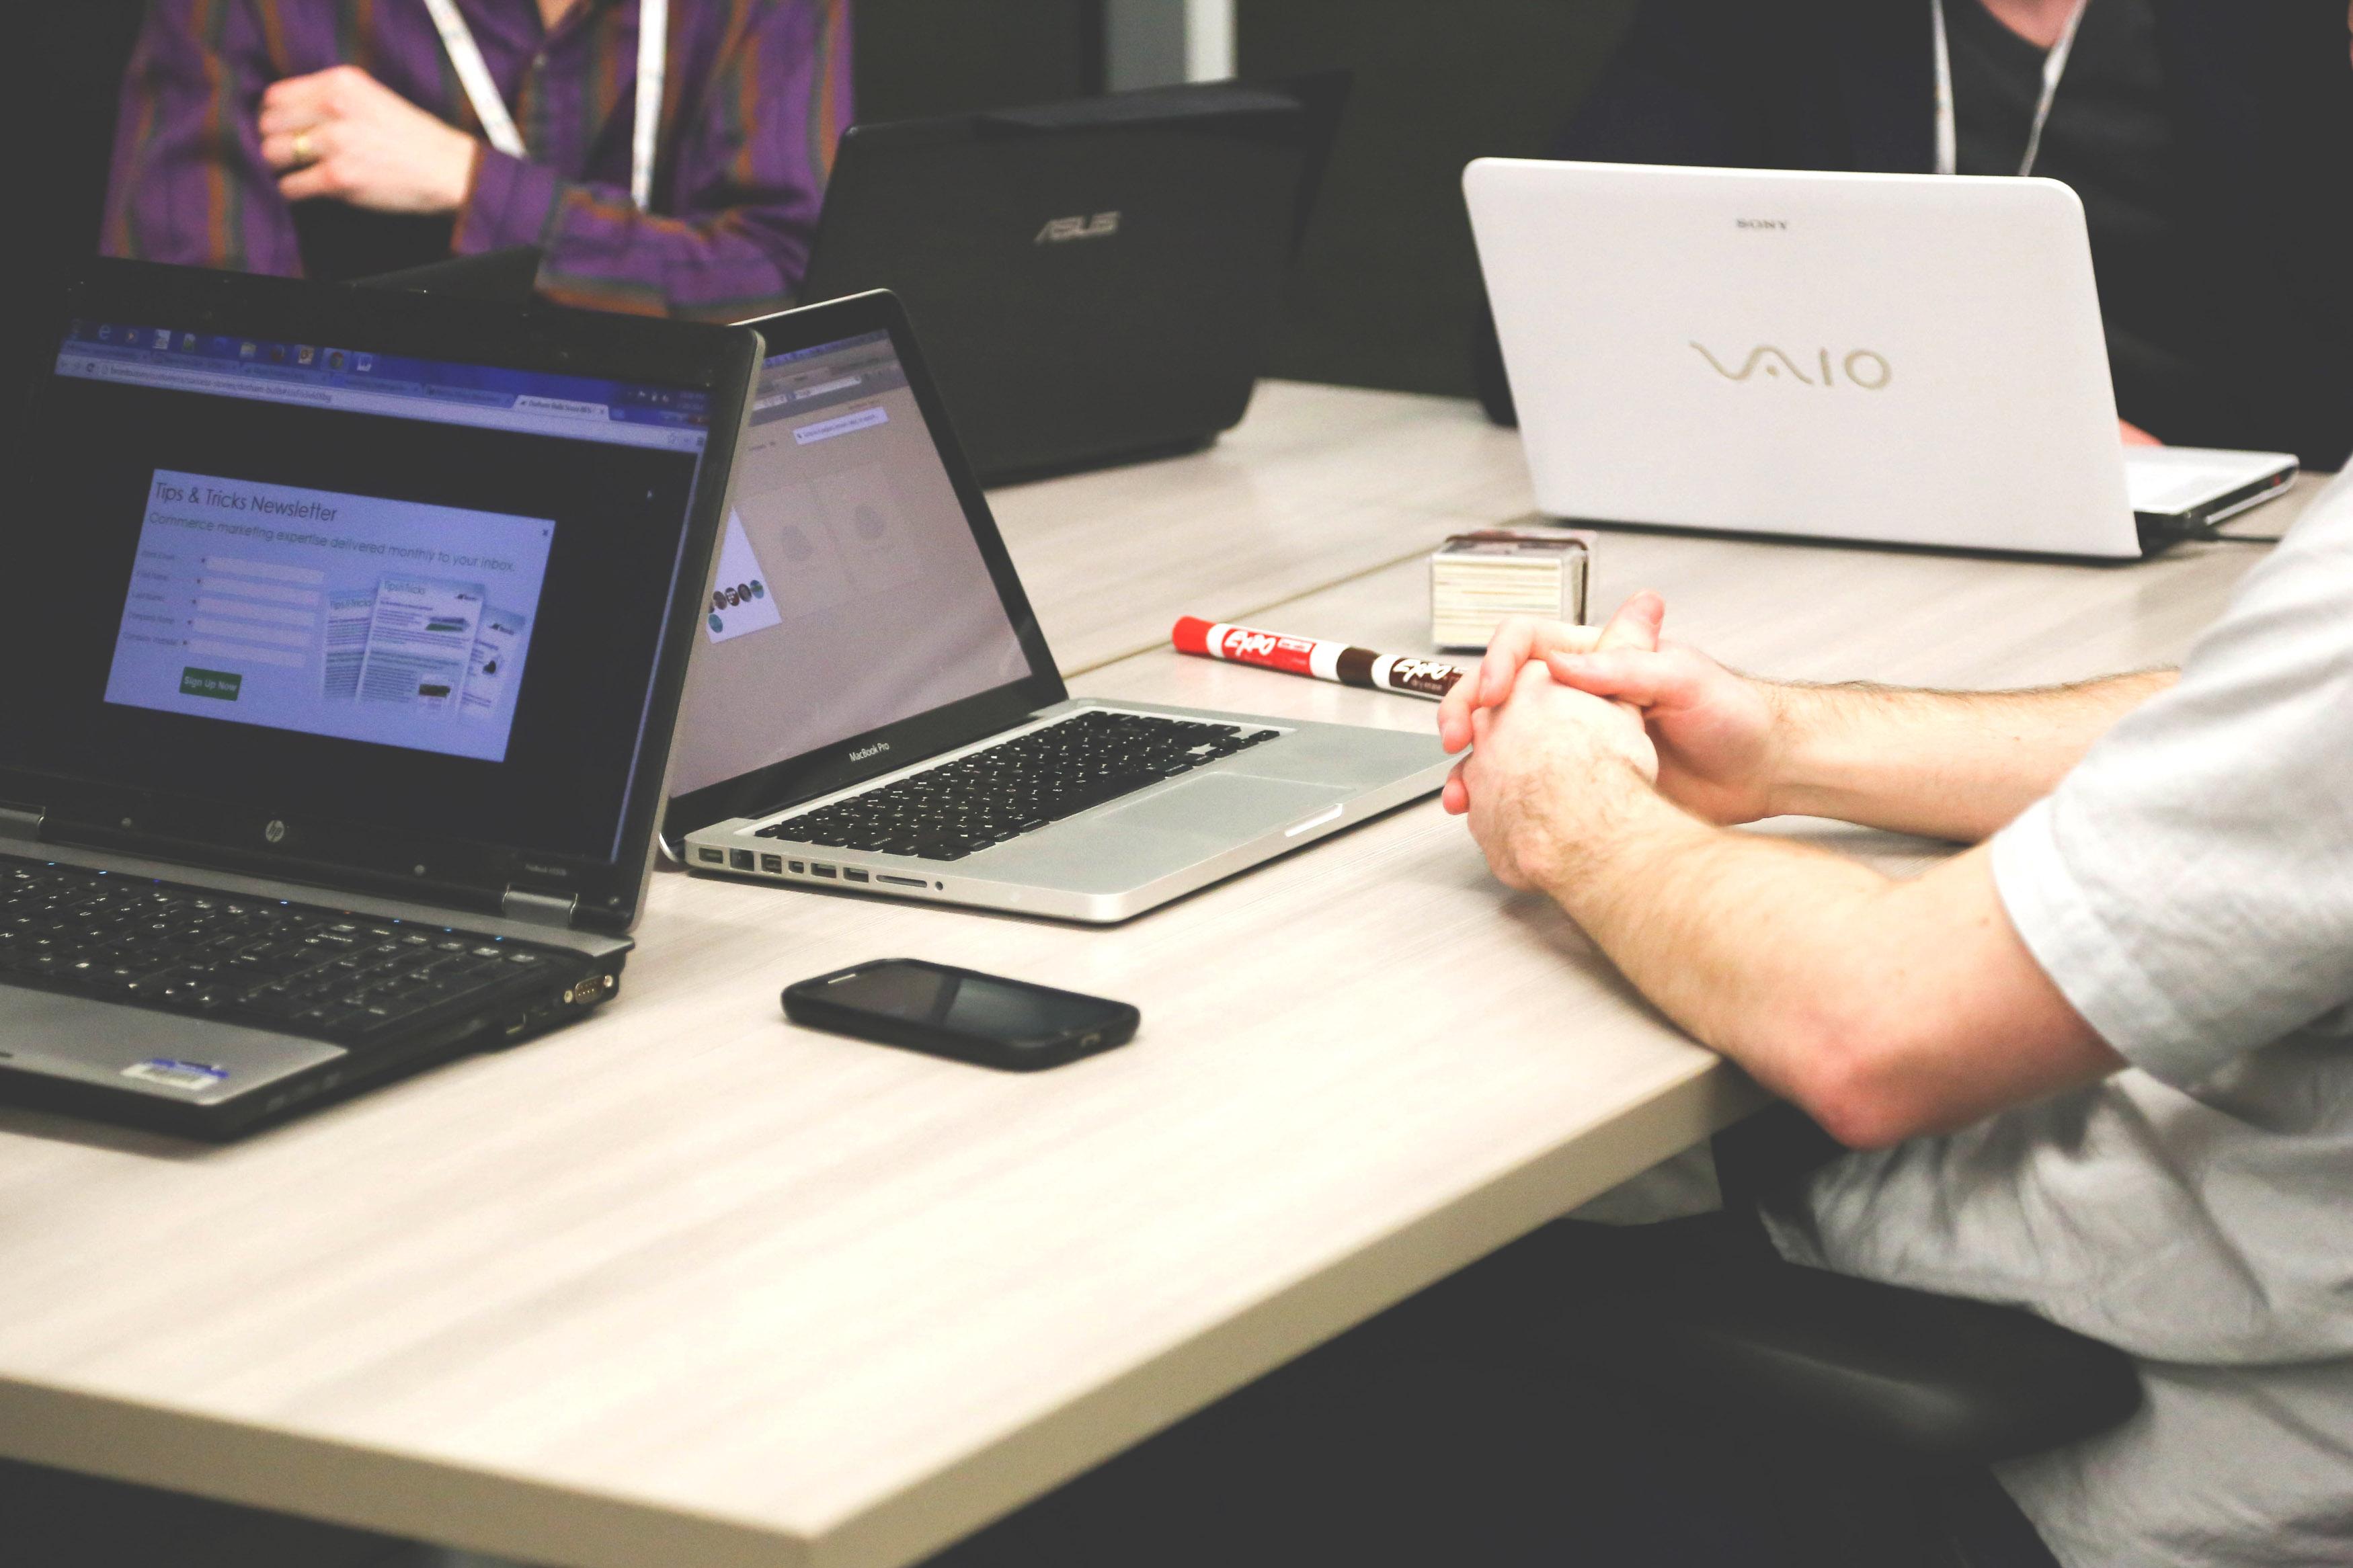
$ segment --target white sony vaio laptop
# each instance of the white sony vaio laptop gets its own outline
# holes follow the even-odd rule
[[[1465,171],[1465,190],[1540,510],[1554,516],[1668,526],[2086,557],[2137,557],[2223,521],[2287,487],[2297,468],[2292,455],[2122,447],[2084,219],[2076,194],[2056,180],[1735,170],[1482,158]]]
[[[691,871],[1102,922],[1124,919],[1440,789],[1451,763],[1433,734],[1069,698],[983,494],[971,474],[898,301],[879,291],[761,321],[767,353],[679,724],[667,826]]]

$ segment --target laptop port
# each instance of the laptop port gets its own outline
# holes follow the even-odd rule
[[[725,864],[725,856],[723,852],[716,848],[702,847],[698,850],[699,858],[702,862],[714,864]]]
[[[731,868],[743,871],[750,871],[754,869],[755,858],[753,852],[746,850],[734,850],[729,852]]]
[[[575,1007],[592,1004],[615,988],[615,979],[609,975],[589,976],[578,982],[559,998],[564,1003]]]
[[[835,867],[820,864],[812,864],[811,868],[815,875],[821,878],[833,879],[838,877],[838,872]]]
[[[769,874],[782,874],[784,868],[784,861],[780,856],[769,855],[761,855],[760,859],[760,867],[763,871]]]
[[[796,860],[789,863],[789,868],[792,873],[797,875],[806,874],[806,866],[804,862]]]
[[[855,868],[846,868],[843,874],[846,879],[854,882],[864,883],[870,881],[870,874],[865,870]]]
[[[927,886],[926,882],[921,879],[886,874],[877,874],[876,880],[883,884],[921,889]]]

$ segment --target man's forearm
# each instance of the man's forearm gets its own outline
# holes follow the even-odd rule
[[[1817,816],[1972,844],[1989,837],[2050,790],[2120,718],[2176,682],[2173,671],[2153,671],[2063,687],[2002,693],[1950,693],[1852,685],[1831,686],[1769,685],[1779,738],[1770,794],[1777,814]]]
[[[1703,1042],[1732,1058],[1772,1091],[1799,1104],[1843,1142],[1868,1147],[1954,1126],[2113,1070],[2117,1062],[2051,986],[2007,922],[1982,848],[1902,883],[1853,862],[1770,837],[1711,827],[1662,799],[1630,770],[1613,767],[1577,785],[1560,853],[1541,877],[1544,887],[1644,994]]]

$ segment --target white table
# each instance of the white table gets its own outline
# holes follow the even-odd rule
[[[1460,826],[1427,802],[1113,931],[663,876],[618,1002],[592,1021],[513,1052],[464,1062],[233,1147],[214,1150],[16,1111],[0,1112],[0,1453],[533,1561],[593,1568],[713,1568],[799,1563],[875,1568],[913,1560],[1543,1221],[1704,1138],[1755,1104],[1755,1089],[1641,1004],[1550,906],[1496,889]],[[1000,493],[1008,539],[1078,691],[1398,726],[1428,724],[1428,705],[1173,656],[1158,645],[1186,609],[1409,651],[1426,633],[1420,557],[1447,531],[1526,510],[1515,443],[1449,401],[1276,384],[1244,429],[1208,454]],[[1961,684],[2049,680],[2177,658],[2260,550],[2204,544],[2145,565],[2086,568],[1614,531],[1599,544],[1600,603],[1641,584],[1667,593],[1672,632],[1769,673]],[[776,997],[787,981],[886,953],[915,953],[1134,1000],[1147,1021],[1134,1046],[1045,1076],[1006,1077],[786,1027]],[[1791,824],[1898,865],[1936,852],[1915,842]]]

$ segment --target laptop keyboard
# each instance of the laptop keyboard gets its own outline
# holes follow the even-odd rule
[[[1089,709],[1075,716],[760,830],[758,836],[818,846],[944,861],[956,860],[1280,736],[1278,730]]]
[[[475,933],[0,856],[0,980],[358,1045],[454,1004],[477,1005],[579,978],[586,960],[567,949],[534,946]]]

